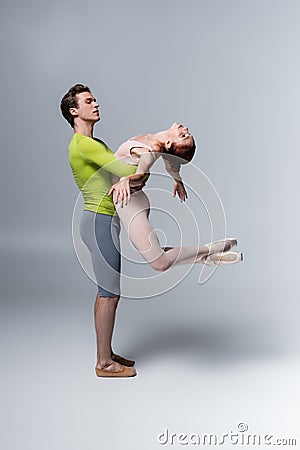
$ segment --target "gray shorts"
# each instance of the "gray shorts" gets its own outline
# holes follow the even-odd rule
[[[80,234],[83,241],[90,251],[93,268],[97,282],[99,295],[103,297],[115,297],[120,295],[120,272],[121,262],[119,237],[120,229],[120,225],[118,216],[112,216],[93,212],[84,209],[81,219],[80,226]]]

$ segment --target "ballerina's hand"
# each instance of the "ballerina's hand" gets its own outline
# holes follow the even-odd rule
[[[175,179],[174,182],[174,188],[173,192],[174,198],[176,195],[177,194],[180,199],[181,202],[185,201],[188,197],[187,193],[184,186],[183,182]]]
[[[119,181],[113,185],[112,186],[108,194],[109,195],[113,194],[113,200],[115,204],[120,204],[122,208],[124,204],[127,205],[127,203],[130,199],[130,185],[129,178],[127,177],[122,177]]]

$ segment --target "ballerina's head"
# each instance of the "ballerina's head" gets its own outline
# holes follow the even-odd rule
[[[182,159],[181,165],[187,163],[191,161],[195,153],[196,147],[195,141],[193,137],[189,132],[188,127],[184,126],[178,122],[175,122],[167,131],[167,140],[165,144],[165,152],[170,155],[173,155]]]

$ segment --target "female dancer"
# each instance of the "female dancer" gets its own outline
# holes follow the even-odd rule
[[[204,245],[200,247],[191,247],[161,248],[158,238],[149,221],[150,204],[147,196],[142,189],[145,182],[141,184],[141,178],[137,179],[138,175],[146,175],[155,161],[162,155],[167,172],[174,178],[174,195],[178,195],[181,201],[185,201],[187,194],[182,180],[180,176],[180,165],[191,161],[195,151],[195,143],[187,128],[176,122],[168,129],[154,134],[141,135],[130,139],[122,144],[115,154],[122,162],[131,165],[138,165],[135,175],[123,178],[112,186],[109,193],[113,193],[116,210],[132,242],[154,270],[164,271],[176,264],[202,263],[207,264],[232,264],[242,260],[242,252],[228,252],[237,243],[237,239],[227,239]],[[135,176],[137,180],[134,187]]]

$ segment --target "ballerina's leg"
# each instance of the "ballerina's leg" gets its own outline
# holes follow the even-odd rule
[[[185,264],[191,264],[195,262],[202,262],[201,258],[209,253],[208,246],[190,247],[179,247],[169,248],[165,252],[161,247],[156,233],[149,221],[149,216],[150,206],[149,199],[142,190],[132,195],[128,204],[122,207],[117,205],[117,212],[128,234],[131,241],[137,249],[151,266],[154,270],[163,271],[174,265]],[[216,245],[216,251],[224,251],[224,242]]]

